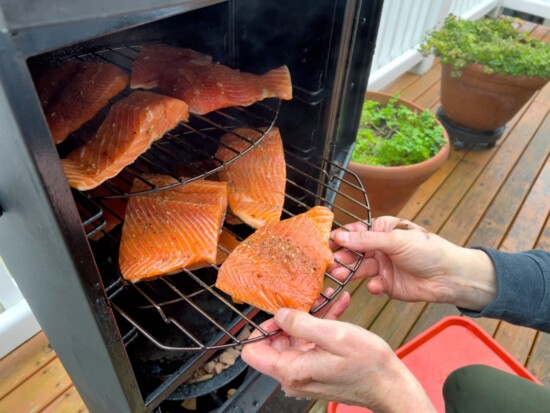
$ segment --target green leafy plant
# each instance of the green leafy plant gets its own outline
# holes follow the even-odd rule
[[[430,158],[436,154],[446,142],[443,136],[442,127],[438,124],[434,115],[428,110],[418,113],[399,103],[397,95],[393,95],[387,105],[382,105],[378,102],[373,100],[365,100],[362,109],[361,122],[351,160],[356,162],[373,166],[395,166],[415,164]]]
[[[420,51],[426,55],[432,53],[441,58],[441,62],[452,66],[452,76],[459,77],[463,67],[470,64],[483,64],[485,73],[496,73],[504,75],[539,77],[550,77],[550,44],[536,39],[531,39],[524,33],[519,30],[522,23],[520,19],[504,18],[500,19],[484,18],[472,22],[452,15],[447,17],[441,29],[428,33],[421,44]]]

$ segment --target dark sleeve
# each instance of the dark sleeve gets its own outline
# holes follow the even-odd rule
[[[500,319],[515,324],[534,328],[546,332],[550,332],[550,253],[539,250],[533,250],[517,253],[502,252],[480,247],[474,247],[487,253],[495,266],[497,282],[497,297],[481,311],[477,312],[463,309],[459,309],[463,314],[473,317],[486,317]]]

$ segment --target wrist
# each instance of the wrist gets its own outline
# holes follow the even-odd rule
[[[387,376],[382,380],[387,384],[383,386],[386,390],[381,398],[380,405],[374,410],[378,413],[419,412],[417,413],[434,413],[435,409],[431,401],[423,388],[416,378],[399,359],[395,355],[395,361]]]
[[[468,248],[460,248],[460,253],[456,254],[454,261],[454,267],[450,272],[449,280],[451,280],[453,293],[449,303],[459,307],[474,311],[480,311],[496,298],[497,290],[496,275],[493,263],[489,256],[481,250]]]

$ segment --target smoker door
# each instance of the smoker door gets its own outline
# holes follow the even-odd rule
[[[220,1],[169,1],[155,2],[111,0],[95,2],[58,0],[49,4],[50,10],[39,8],[40,1],[30,1],[28,7],[20,7],[24,2],[4,0],[1,4],[0,61],[0,116],[2,149],[0,155],[0,252],[90,412],[149,412],[160,402],[159,397],[146,402],[140,390],[82,224],[82,220],[60,164],[58,154],[49,134],[27,64],[28,57],[58,48],[144,24]],[[285,121],[285,110],[281,114],[281,126],[297,137],[297,156],[319,155],[344,163],[349,155],[359,120],[360,103],[365,91],[382,1],[331,0],[300,2],[237,0],[228,3],[233,34],[227,39],[244,67],[256,68],[252,52],[260,44],[267,44],[268,19],[259,26],[259,16],[271,8],[280,10],[299,2],[304,8],[324,8],[333,32],[327,56],[319,56],[306,50],[298,51],[305,56],[304,68],[323,66],[317,69],[324,79],[313,80],[313,86],[300,92],[315,114],[314,121],[305,118],[297,132],[290,132],[296,122]],[[289,43],[272,44],[275,57],[283,55],[285,47],[293,47],[298,37],[307,38],[306,28],[290,37]],[[167,394],[179,384],[174,382],[162,389],[160,396]]]

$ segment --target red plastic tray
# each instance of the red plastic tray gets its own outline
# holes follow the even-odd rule
[[[482,364],[494,367],[525,378],[540,384],[539,380],[534,377],[525,367],[517,362],[514,358],[477,324],[467,318],[458,316],[450,316],[437,323],[398,349],[395,353],[413,373],[423,386],[438,412],[444,412],[444,401],[442,395],[442,387],[447,376],[454,370],[460,367],[473,364]],[[364,413],[371,412],[369,409],[329,402],[327,413]]]

